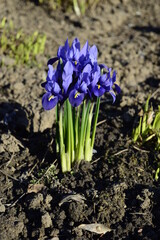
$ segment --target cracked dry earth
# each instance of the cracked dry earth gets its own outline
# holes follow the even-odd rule
[[[4,63],[0,72],[0,215],[0,240],[38,239],[69,240],[127,239],[160,240],[160,181],[155,182],[154,177],[157,164],[160,159],[160,154],[152,149],[139,149],[134,146],[131,140],[131,132],[137,115],[148,95],[153,93],[160,88],[160,72],[159,68],[160,62],[160,4],[159,0],[150,1],[130,0],[108,0],[100,2],[98,6],[80,18],[72,14],[49,10],[36,5],[32,2],[19,0],[0,0],[0,16],[12,20],[16,29],[22,28],[25,33],[31,34],[36,30],[46,34],[47,38],[45,53],[43,57],[39,57],[37,61],[42,64],[41,68],[21,66],[12,66],[13,60],[6,56],[2,56]],[[110,96],[106,95],[102,100],[99,120],[104,122],[97,127],[95,146],[97,151],[91,163],[82,162],[78,169],[73,169],[73,173],[61,174],[54,148],[55,127],[54,122],[55,116],[54,111],[45,112],[41,105],[41,98],[44,92],[40,85],[44,80],[47,70],[46,64],[49,57],[55,56],[58,46],[63,44],[67,37],[72,41],[74,37],[78,37],[83,44],[88,39],[90,45],[97,44],[99,52],[99,61],[117,70],[119,83],[122,91],[113,106]],[[81,228],[86,224],[103,224],[104,231],[97,233]],[[160,104],[160,96],[158,92],[152,99],[154,107]],[[36,184],[32,185],[34,179]]]

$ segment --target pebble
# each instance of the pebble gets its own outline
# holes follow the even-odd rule
[[[52,226],[52,221],[50,216],[48,212],[46,212],[42,217],[41,222],[42,220],[42,225],[44,225],[44,228],[48,228]]]
[[[0,200],[0,213],[4,213],[5,211],[5,205],[2,204]]]

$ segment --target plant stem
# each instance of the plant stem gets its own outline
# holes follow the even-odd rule
[[[74,135],[73,124],[73,120],[72,107],[69,101],[70,100],[67,100],[68,112],[68,126],[70,133],[70,153],[71,163],[75,162],[74,161]]]
[[[83,142],[83,135],[85,134],[84,131],[85,120],[86,108],[86,101],[84,101],[83,104],[82,112],[81,127],[79,128],[79,132],[78,147],[78,153],[77,160],[79,161],[83,159],[84,157]]]
[[[75,130],[74,128],[75,132],[75,146],[74,146],[76,151],[77,147],[78,149],[78,144],[79,130],[79,125],[80,121],[79,117],[80,113],[80,106],[78,106],[77,109],[77,114],[74,107],[74,111],[75,125]]]
[[[84,150],[84,145],[86,134],[86,130],[88,121],[90,108],[91,103],[90,99],[87,104],[85,116],[84,128],[82,142],[82,146]]]
[[[77,16],[80,16],[81,14],[79,7],[78,2],[77,0],[73,0],[73,4],[74,10]]]
[[[67,168],[70,169],[71,169],[71,131],[70,126],[71,128],[70,123],[70,116],[71,118],[69,108],[69,104],[68,100],[66,100],[66,104],[67,112],[66,110],[67,114],[67,126],[66,124],[67,128],[66,131],[67,135],[66,142],[67,150],[66,148],[67,160]]]
[[[63,113],[62,106],[60,106],[59,113],[59,140],[60,150],[60,154],[61,164],[62,172],[66,172],[68,170],[67,168],[66,161],[65,148],[63,134],[63,120],[62,122]]]
[[[64,143],[66,143],[67,135],[67,105],[65,100],[64,105],[63,118],[63,127],[64,139]]]
[[[96,107],[95,112],[93,123],[93,129],[91,141],[91,146],[93,150],[93,148],[95,139],[96,127],[98,118],[100,103],[100,99],[101,98],[97,97]]]
[[[92,149],[91,143],[91,139],[90,135],[91,129],[91,125],[92,121],[93,113],[94,104],[92,104],[90,108],[90,111],[87,121],[86,135],[85,142],[85,160],[87,161],[91,161],[92,157],[93,147]]]
[[[57,103],[56,110],[56,151],[58,154],[60,146],[59,145],[59,125],[58,127],[59,119],[59,115],[58,117],[59,110],[59,106]]]

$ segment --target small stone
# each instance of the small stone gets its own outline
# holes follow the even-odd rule
[[[32,200],[30,203],[30,207],[29,205],[30,208],[36,209],[40,208],[43,201],[43,195],[40,193],[38,193]]]
[[[50,203],[52,200],[52,196],[48,194],[46,197],[45,201],[46,205],[46,207],[50,208]]]
[[[54,228],[51,232],[50,236],[57,237],[55,236],[59,235],[59,229]]]
[[[24,84],[20,82],[16,82],[18,83],[15,83],[13,87],[14,87],[14,90],[18,91],[24,89]]]
[[[0,153],[6,152],[5,151],[3,147],[1,143],[0,146]]]
[[[44,228],[48,228],[52,226],[52,221],[50,216],[48,212],[46,212],[42,217],[41,222],[42,220],[42,226],[43,224]]]
[[[0,200],[0,213],[4,213],[5,211],[5,205],[2,204]]]

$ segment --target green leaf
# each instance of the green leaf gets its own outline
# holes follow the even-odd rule
[[[45,44],[46,40],[46,36],[45,35],[40,38],[39,52],[40,53],[42,54],[44,51]]]
[[[158,130],[156,131],[160,130],[160,112],[158,112],[155,117],[152,128],[154,129],[152,130]]]
[[[4,28],[6,23],[6,19],[7,21],[6,17],[3,17],[3,18],[0,25],[2,29],[3,28]]]
[[[160,178],[159,177],[160,168],[158,167],[155,174],[155,179],[156,181]]]
[[[22,30],[19,30],[16,35],[16,38],[17,40],[21,38],[19,37],[21,37],[23,33],[22,34]]]
[[[33,50],[33,54],[34,56],[38,54],[38,44],[37,42],[34,46]]]
[[[145,113],[149,111],[149,106],[150,94],[147,100],[145,105],[144,110]]]
[[[143,117],[142,120],[143,118],[142,123],[142,134],[146,131],[147,127],[147,113],[144,113]]]
[[[140,118],[139,125],[134,129],[133,130],[132,137],[133,135],[133,141],[136,142],[141,134],[142,118],[141,116]]]

